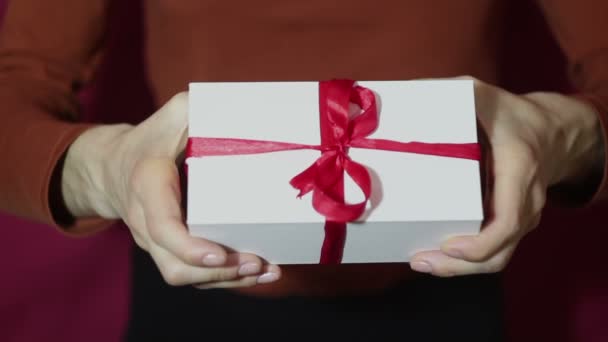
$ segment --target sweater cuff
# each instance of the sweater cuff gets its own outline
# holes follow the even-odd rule
[[[608,107],[604,101],[599,97],[593,94],[582,93],[570,96],[589,105],[594,109],[599,121],[600,127],[602,133],[601,140],[601,154],[597,155],[598,162],[587,178],[575,185],[558,185],[549,189],[548,194],[548,198],[549,202],[562,206],[587,207],[602,201],[608,199]]]
[[[71,123],[57,122],[53,124],[66,126],[63,134],[59,135],[53,144],[48,144],[50,160],[47,160],[47,168],[44,172],[44,178],[45,182],[42,187],[42,192],[39,197],[38,206],[39,212],[37,216],[46,224],[54,227],[64,234],[72,236],[88,235],[108,228],[117,222],[117,220],[110,220],[97,217],[76,218],[71,215],[65,204],[61,190],[63,163],[67,151],[72,143],[86,130],[95,126],[94,124],[81,123],[77,124]]]

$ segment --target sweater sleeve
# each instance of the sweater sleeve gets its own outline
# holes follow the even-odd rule
[[[568,202],[585,205],[608,199],[608,49],[608,1],[602,0],[537,0],[557,41],[561,47],[568,61],[568,74],[572,83],[576,90],[571,96],[590,105],[596,112],[602,127],[603,134],[604,156],[598,156],[599,163],[596,174],[591,176],[582,187],[574,188],[562,188],[559,197],[567,198]]]
[[[61,204],[60,186],[52,185],[51,178],[60,183],[60,172],[61,160],[71,143],[91,125],[80,122],[80,113],[77,95],[79,90],[91,79],[102,49],[107,0],[68,0],[50,1],[28,0],[11,0],[8,4],[0,33],[0,169],[0,210],[30,220],[73,231],[90,231],[100,229],[113,222],[95,218],[74,219],[68,222],[59,218]]]

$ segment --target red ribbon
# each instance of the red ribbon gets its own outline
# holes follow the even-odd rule
[[[370,175],[366,167],[352,160],[347,153],[350,147],[401,152],[465,159],[480,160],[480,146],[476,143],[455,144],[441,143],[404,142],[366,138],[378,128],[378,114],[375,96],[371,90],[357,85],[351,80],[332,80],[319,83],[319,98],[321,141],[320,145],[310,145],[271,141],[223,138],[189,137],[186,152],[186,157],[195,157],[254,154],[281,151],[308,149],[320,150],[321,155],[312,165],[291,179],[290,184],[299,191],[298,198],[312,192],[312,202],[314,209],[326,218],[325,237],[321,251],[320,264],[341,263],[346,234],[346,223],[353,221],[361,216],[371,195],[372,187]],[[344,171],[351,177],[364,194],[364,200],[358,203],[350,204],[344,202]],[[349,115],[349,103],[357,104],[361,109],[360,114],[351,119]]]

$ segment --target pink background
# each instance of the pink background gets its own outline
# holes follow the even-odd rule
[[[130,277],[129,253],[131,241],[124,229],[116,228],[92,237],[70,240],[51,228],[26,222],[17,218],[0,215],[1,238],[0,243],[0,269],[2,273],[0,284],[0,341],[12,342],[47,341],[118,341],[127,324]],[[578,211],[547,210],[540,228],[528,236],[520,246],[506,273],[506,298],[510,337],[514,341],[591,342],[608,341],[608,271],[605,265],[607,259],[604,251],[608,235],[602,208]],[[102,66],[99,79],[93,87],[83,94],[88,114],[93,120],[101,113],[113,113],[112,117],[105,116],[103,120],[112,121],[127,117],[132,121],[152,110],[143,78],[141,63],[141,1],[114,1],[110,17],[110,54]],[[559,76],[563,61],[548,59],[557,50],[554,44],[538,45],[538,40],[528,35],[542,23],[535,11],[529,10],[513,29],[511,40],[518,47],[511,50],[512,70],[506,71],[511,87],[523,91],[538,86],[558,87],[564,81]],[[543,80],[533,83],[524,80],[527,73],[542,76]],[[540,30],[536,38],[545,38],[548,32]],[[539,53],[518,53],[522,51],[544,52],[546,56]],[[0,0],[0,14],[6,1]]]

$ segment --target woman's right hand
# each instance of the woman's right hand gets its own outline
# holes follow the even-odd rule
[[[96,216],[112,219],[122,219],[129,228],[137,244],[151,255],[166,282],[174,286],[193,285],[199,288],[242,287],[275,281],[280,277],[280,269],[274,265],[266,265],[255,255],[238,253],[230,254],[219,245],[207,240],[190,236],[184,223],[181,205],[181,193],[179,175],[176,162],[186,145],[188,118],[188,93],[179,93],[149,118],[137,126],[125,125],[106,125],[93,128],[82,134],[68,150],[62,174],[62,190],[64,199],[69,210],[75,217]]]

